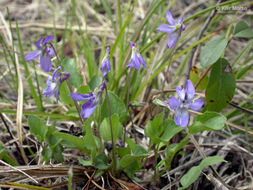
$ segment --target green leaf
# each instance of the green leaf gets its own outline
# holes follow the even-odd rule
[[[228,41],[225,37],[217,37],[208,42],[201,50],[200,55],[200,62],[203,67],[206,68],[213,64],[220,58],[224,51],[227,45]]]
[[[78,159],[79,163],[83,165],[84,166],[91,166],[92,164],[92,160],[91,159],[87,160],[85,160],[80,157],[78,157]]]
[[[149,137],[152,141],[154,143],[159,143],[160,141],[160,139],[159,138],[163,131],[164,130],[163,125],[163,119],[164,115],[165,114],[161,113],[157,115],[156,116],[152,121],[148,121],[144,129],[145,135]]]
[[[247,23],[243,21],[239,21],[236,25],[233,34],[234,32],[234,37],[245,38],[252,38],[253,36],[253,30],[249,27]]]
[[[126,136],[125,141],[126,139],[126,143],[127,143],[129,148],[133,151],[135,150],[136,142],[132,139]]]
[[[226,117],[219,113],[215,112],[206,112],[201,115],[197,115],[195,118],[194,122],[189,128],[189,130],[190,134],[194,134],[200,132],[208,130],[220,130],[223,128],[226,121]]]
[[[102,154],[99,154],[99,155],[95,157],[94,164],[96,168],[104,170],[104,169],[108,169],[109,167],[108,163],[108,159],[106,155]]]
[[[149,154],[142,146],[138,145],[135,146],[134,155],[136,157],[144,157],[149,156]]]
[[[79,87],[77,91],[75,92],[78,93],[85,94],[89,94],[90,93],[90,89],[88,85],[83,86]]]
[[[137,160],[135,160],[133,161],[125,167],[124,166],[124,171],[128,176],[128,177],[132,179],[136,176],[134,176],[136,173],[137,172],[140,170],[141,166],[140,162]]]
[[[121,137],[123,129],[122,125],[119,120],[119,118],[117,114],[115,114],[111,116],[113,132],[114,141],[115,140],[118,138]],[[110,127],[109,118],[105,118],[101,124],[100,129],[100,134],[102,138],[106,141],[111,141],[111,131]]]
[[[119,97],[112,92],[108,91],[109,102],[111,113],[111,115],[116,114],[120,117],[119,118],[120,122],[123,122],[125,120],[126,116],[126,107],[124,103],[123,103]],[[108,110],[106,104],[106,100],[105,100],[102,105],[101,110],[101,118],[104,119],[106,117],[108,117]]]
[[[208,157],[202,160],[200,164],[200,165],[192,167],[181,179],[180,182],[183,187],[179,188],[179,190],[182,190],[187,188],[193,183],[197,180],[200,175],[202,170],[208,166],[210,166],[220,162],[226,162],[223,159],[217,156],[211,156],[213,157]]]
[[[175,136],[178,133],[184,129],[184,128],[181,127],[176,125],[174,121],[170,119],[166,119],[163,124],[164,131],[161,137],[160,136],[160,140],[164,142],[165,143],[166,143],[171,140],[171,138]]]
[[[13,166],[16,166],[17,165],[15,161],[13,159],[8,153],[8,152],[5,148],[5,147],[0,144],[0,159],[3,160]]]
[[[194,85],[196,84],[202,74],[200,70],[200,69],[195,66],[193,66],[190,72],[190,79]],[[206,74],[205,77],[202,79],[197,88],[197,90],[205,90],[207,86],[208,82],[208,77]]]
[[[64,69],[64,71],[70,73],[70,76],[68,80],[70,81],[70,84],[76,87],[78,87],[83,84],[82,78],[78,71],[77,70],[76,64],[76,60],[73,58],[66,57],[62,62],[61,64],[63,65]]]
[[[120,161],[120,166],[123,168],[127,167],[129,165],[135,161],[138,160],[138,157],[135,157],[130,154],[128,154],[124,156]]]
[[[92,134],[89,133],[85,135],[83,140],[84,140],[85,147],[90,150],[92,150],[100,148],[101,144],[99,139],[97,138],[99,137],[97,137]]]
[[[35,116],[31,115],[28,119],[28,123],[31,133],[36,136],[36,137],[41,144],[45,138],[46,134],[47,134],[48,128],[45,124],[45,121]]]
[[[52,133],[56,136],[74,145],[74,148],[76,148],[83,151],[83,152],[87,153],[91,152],[87,149],[86,150],[86,145],[84,141],[84,140],[81,139],[77,137],[66,133],[56,132],[54,133]]]
[[[74,105],[74,103],[73,99],[69,96],[70,92],[66,82],[63,82],[60,86],[60,101],[66,104],[69,104]]]
[[[222,58],[223,59],[220,59],[213,65],[208,85],[206,91],[206,104],[207,110],[220,112],[221,110],[227,106],[227,105],[232,99],[234,95],[235,89],[235,78],[231,70],[231,68],[227,60]]]
[[[96,75],[95,76],[94,75],[88,84],[92,92],[93,90],[94,92],[95,88],[97,88],[102,82],[102,78]]]
[[[124,156],[128,154],[131,154],[131,149],[128,147],[120,147],[118,148],[117,149],[118,155],[122,158]]]

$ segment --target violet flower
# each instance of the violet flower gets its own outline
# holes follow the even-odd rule
[[[91,116],[95,110],[99,102],[100,96],[101,98],[102,93],[105,88],[105,82],[102,82],[102,83],[99,87],[94,90],[94,94],[93,92],[91,92],[88,94],[74,93],[70,94],[70,96],[73,100],[78,101],[82,101],[87,100],[82,106],[81,114],[83,118],[87,118]]]
[[[130,42],[130,45],[132,49],[132,52],[130,62],[127,66],[128,68],[132,68],[133,67],[137,69],[138,71],[140,67],[140,64],[142,64],[145,69],[147,65],[146,64],[144,60],[139,52],[136,48],[134,43],[132,42]]]
[[[37,59],[39,56],[40,58],[40,65],[42,69],[46,72],[47,72],[51,71],[52,67],[51,58],[51,56],[55,55],[55,53],[53,49],[47,46],[48,42],[54,38],[55,37],[51,35],[44,37],[43,35],[35,44],[39,50],[33,51],[29,53],[25,56],[25,61],[29,61]]]
[[[110,51],[108,46],[106,49],[106,54],[102,61],[100,69],[102,74],[103,78],[106,78],[108,73],[111,71],[110,63],[110,59],[109,55]]]
[[[204,100],[200,99],[193,101],[193,98],[195,94],[195,89],[191,81],[189,80],[187,80],[186,85],[186,89],[182,88],[184,87],[178,86],[176,89],[177,94],[179,97],[179,99],[178,99],[173,96],[171,96],[168,102],[168,106],[169,105],[171,109],[175,111],[175,115],[174,120],[176,124],[182,127],[188,126],[187,125],[189,121],[189,115],[188,108],[190,108],[195,111],[197,111],[201,109],[204,104]]]
[[[51,97],[54,93],[56,97],[56,101],[58,104],[58,100],[60,93],[59,89],[62,82],[69,78],[70,74],[68,73],[62,72],[58,72],[61,68],[61,66],[60,66],[53,72],[52,77],[52,82],[48,76],[47,82],[48,83],[46,83],[48,87],[47,88],[45,91],[43,91],[42,95],[46,95],[44,96],[48,98]]]
[[[166,18],[169,24],[163,24],[161,25],[156,29],[162,32],[168,33],[169,34],[168,43],[168,47],[170,48],[174,48],[179,38],[181,31],[183,31],[185,30],[185,26],[183,24],[183,17],[180,17],[178,20],[178,22],[175,21],[171,13],[172,12],[166,11]],[[180,29],[180,32],[178,33],[176,33],[177,28],[178,29]]]

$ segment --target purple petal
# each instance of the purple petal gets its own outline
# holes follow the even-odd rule
[[[55,55],[55,53],[53,49],[53,48],[46,47],[45,50],[46,53],[51,56]]]
[[[181,31],[184,31],[185,29],[185,25],[183,23],[181,26]]]
[[[170,26],[166,24],[164,24],[160,25],[158,28],[157,26],[157,30],[162,31],[160,32],[171,33],[175,30],[175,27],[170,27]]]
[[[52,83],[49,76],[48,75],[47,83],[46,81],[47,86],[51,86],[51,82]]]
[[[69,95],[73,100],[77,101],[81,101],[89,99],[93,97],[93,93],[87,94],[73,93]]]
[[[81,114],[83,118],[87,118],[91,116],[95,110],[98,103],[99,102],[95,102],[94,104],[94,98],[87,101],[87,102],[82,105],[82,107]]]
[[[138,54],[139,63],[140,61],[145,69],[147,66],[145,62],[140,53],[138,53]]]
[[[44,91],[43,91],[42,95],[44,95],[48,98],[52,96],[56,91],[57,87],[57,84],[55,83],[50,83],[50,85],[48,81],[47,80],[47,84],[49,84],[46,90]]]
[[[134,67],[138,70],[139,70],[140,64],[140,62],[137,54],[135,51],[134,58],[135,66],[137,67]]]
[[[103,60],[100,68],[103,78],[105,78],[107,75],[111,70],[109,58],[110,57],[106,58]]]
[[[179,108],[175,110],[175,116],[174,120],[177,126],[178,125],[182,127],[186,127],[188,123],[189,119],[189,113],[187,109],[183,108]]]
[[[178,37],[179,37],[177,33],[170,33],[168,40],[168,47],[170,48],[174,48],[178,39]]]
[[[52,75],[52,80],[54,81],[56,79],[56,75],[57,71],[61,69],[61,66],[60,66],[56,69],[55,69]]]
[[[52,68],[51,59],[51,57],[47,55],[41,55],[40,60],[40,65],[43,71],[44,70],[46,72],[50,72]]]
[[[131,68],[133,67],[136,68],[137,70],[139,70],[140,64],[139,61],[136,61],[136,59],[135,58],[132,58],[130,59],[130,64],[129,65],[127,65],[128,68]],[[138,60],[138,59],[137,59]]]
[[[62,79],[62,82],[66,80],[70,77],[70,73],[65,73],[64,71],[64,75]]]
[[[176,24],[176,23],[170,11],[166,11],[166,17],[167,21],[171,24],[169,25],[175,26]]]
[[[41,40],[42,40],[44,36],[43,37],[42,35],[38,41],[37,40],[35,44],[39,50],[40,48],[41,50]]]
[[[180,99],[180,100],[184,101],[185,99],[185,89],[183,87],[179,86],[176,88],[176,91]]]
[[[56,101],[58,104],[58,101],[60,93],[59,88],[56,90],[55,96],[56,94]]]
[[[192,110],[197,111],[201,109],[204,104],[204,100],[202,99],[199,99],[195,100],[196,101],[190,103],[190,107]]]
[[[131,48],[135,47],[135,43],[131,42],[129,43]]]
[[[109,45],[106,49],[106,54],[109,55],[110,53],[110,49]]]
[[[174,110],[180,105],[180,103],[178,99],[173,96],[172,95],[168,101],[168,103],[171,109]]]
[[[54,39],[54,36],[52,35],[48,35],[50,36],[47,36],[43,39],[42,44],[44,47],[50,40]]]
[[[178,23],[181,24],[182,24],[183,20],[183,17],[181,17],[178,19]]]
[[[195,94],[195,88],[190,80],[187,80],[186,85],[187,100],[192,100]]]
[[[41,51],[39,50],[35,51],[33,51],[28,53],[25,57],[25,61],[30,61],[36,59],[41,55]]]

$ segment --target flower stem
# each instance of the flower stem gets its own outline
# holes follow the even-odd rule
[[[113,176],[115,174],[116,164],[116,145],[114,141],[113,132],[112,124],[111,115],[111,110],[109,102],[109,99],[108,92],[106,84],[105,84],[106,100],[107,110],[108,108],[109,122],[110,126],[111,138],[113,148],[112,151],[112,172]]]
[[[77,111],[82,124],[84,124],[84,120],[81,114],[81,111],[78,104],[75,100],[73,100]],[[48,43],[51,47],[52,48],[53,48],[55,54],[57,59],[58,65],[59,66],[61,66],[61,70],[63,70],[64,72],[63,66],[61,64],[60,59],[52,43]],[[68,80],[66,80],[67,85],[69,90],[72,95],[73,91],[70,84]]]
[[[154,168],[155,166],[154,171],[154,177],[153,177],[155,181],[157,178],[157,176],[158,172],[156,166],[157,166],[158,152],[159,146],[159,142],[155,147],[155,153],[154,151],[155,155],[155,164]]]

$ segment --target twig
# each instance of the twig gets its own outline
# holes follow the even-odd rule
[[[102,190],[106,190],[104,188],[99,185],[93,180],[92,179],[85,170],[84,172],[86,176],[87,176],[89,180],[91,180],[92,183],[98,188]]]
[[[213,172],[214,174],[222,184],[226,187],[230,189],[235,189],[235,188],[230,186],[225,183],[219,174],[215,169],[213,166],[209,166],[209,167]],[[206,158],[206,156],[204,152],[200,147],[198,143],[193,135],[191,135],[190,138],[191,141],[195,146],[199,152],[202,157],[205,158]],[[187,127],[186,129],[188,134],[189,134],[189,131]]]
[[[201,30],[198,36],[197,41],[201,39],[203,35],[209,24],[215,15],[217,11],[216,9],[213,9],[211,13],[207,19],[205,23],[201,29]],[[192,67],[192,64],[196,58],[195,57],[194,59],[195,55],[196,50],[200,47],[200,43],[199,45],[195,46],[192,50],[189,61],[188,65],[188,69],[186,75],[186,79],[185,81],[189,79],[190,72]],[[220,5],[221,0],[219,0],[217,3],[217,7],[219,3]]]
[[[232,102],[229,103],[229,104],[237,109],[246,113],[249,114],[253,115],[253,111],[245,108],[243,108]]]
[[[195,85],[195,89],[197,89],[197,88],[200,83],[210,70],[212,67],[213,66],[209,66],[206,71],[202,74],[198,80]]]

